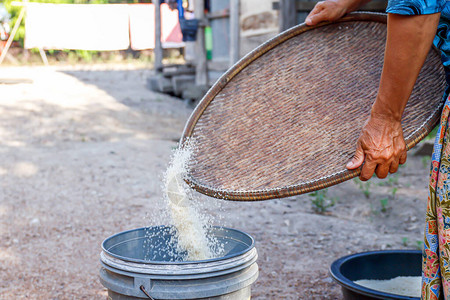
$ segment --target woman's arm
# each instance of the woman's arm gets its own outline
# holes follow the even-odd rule
[[[388,14],[388,31],[383,69],[378,93],[369,118],[359,138],[355,155],[347,165],[348,170],[360,167],[365,162],[362,168],[360,180],[369,180],[375,172],[379,178],[385,178],[389,172],[393,173],[397,171],[399,164],[403,164],[406,160],[406,149],[401,124],[401,119],[403,112],[421,68],[430,49],[438,25],[440,13],[427,15],[405,16],[394,14]]]
[[[383,69],[377,96],[372,108],[371,114],[364,127],[358,140],[355,155],[347,164],[347,169],[355,169],[363,165],[360,176],[360,180],[369,180],[375,172],[379,178],[385,178],[390,173],[396,172],[399,165],[406,162],[406,148],[401,125],[401,119],[403,112],[421,68],[425,60],[435,35],[440,15],[439,13],[406,16],[389,13],[388,18],[388,30]],[[356,9],[367,2],[367,0],[328,0],[318,3],[305,20],[307,25],[314,25],[323,21],[333,21]]]

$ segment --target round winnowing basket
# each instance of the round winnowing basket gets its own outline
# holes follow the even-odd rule
[[[185,180],[197,191],[214,197],[232,200],[261,200],[291,196],[324,188],[358,176],[361,169],[350,171],[344,167],[354,153],[358,136],[370,113],[371,106],[376,96],[382,69],[386,34],[386,15],[373,13],[354,13],[334,23],[325,23],[315,26],[299,25],[280,34],[254,50],[227,71],[214,85],[200,102],[187,122],[182,141],[192,140],[196,145]],[[433,47],[429,53],[404,112],[402,124],[408,149],[414,146],[430,132],[438,122],[443,104],[443,94],[446,84],[439,51]]]

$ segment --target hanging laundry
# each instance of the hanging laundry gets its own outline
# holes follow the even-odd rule
[[[173,48],[182,47],[185,45],[182,41],[182,35],[179,20],[178,10],[171,10],[167,4],[161,4],[161,13],[162,33],[161,31],[163,48]]]
[[[152,49],[155,47],[155,10],[153,4],[129,4],[130,26],[130,32],[131,48],[135,50]],[[167,4],[161,4],[161,39],[163,48],[174,48],[183,47],[182,36],[179,23],[177,10],[171,10]]]
[[[131,48],[135,50],[154,49],[155,45],[155,10],[153,4],[135,4],[129,6],[129,16],[130,36]]]
[[[27,3],[27,14],[25,22],[25,48],[60,49],[99,50],[100,51],[111,50],[121,50],[126,49],[130,46],[129,33],[129,24],[128,5],[116,4],[61,4]]]

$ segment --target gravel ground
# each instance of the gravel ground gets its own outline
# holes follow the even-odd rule
[[[42,67],[0,67],[0,79],[28,79],[22,83],[0,84],[0,271],[0,299],[106,299],[106,292],[98,280],[100,243],[107,237],[120,231],[160,223],[164,208],[161,204],[160,178],[192,109],[178,99],[149,91],[145,87],[145,81],[152,71],[128,65],[106,65],[100,66]],[[344,255],[365,250],[420,248],[427,194],[428,158],[410,155],[406,166],[400,169],[399,174],[382,181],[375,179],[369,186],[350,181],[328,189],[328,197],[336,199],[336,204],[324,214],[316,214],[309,195],[254,203],[235,203],[200,196],[205,204],[202,209],[219,224],[246,231],[255,237],[259,256],[260,275],[252,290],[253,299],[341,299],[340,287],[329,278],[328,269],[332,261]]]

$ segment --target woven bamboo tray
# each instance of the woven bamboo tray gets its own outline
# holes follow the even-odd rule
[[[214,85],[200,102],[187,122],[181,142],[192,138],[197,146],[190,164],[186,180],[195,190],[213,197],[231,200],[262,200],[285,197],[309,192],[340,183],[359,175],[360,169],[349,171],[344,167],[354,153],[361,128],[369,115],[371,106],[376,96],[382,68],[386,35],[386,14],[360,13],[351,14],[335,23],[326,23],[311,27],[302,24],[280,34],[254,50],[227,71]],[[438,122],[443,104],[442,95],[446,85],[444,73],[438,50],[433,48],[429,53],[404,112],[402,124],[408,149],[412,148],[432,130]]]

